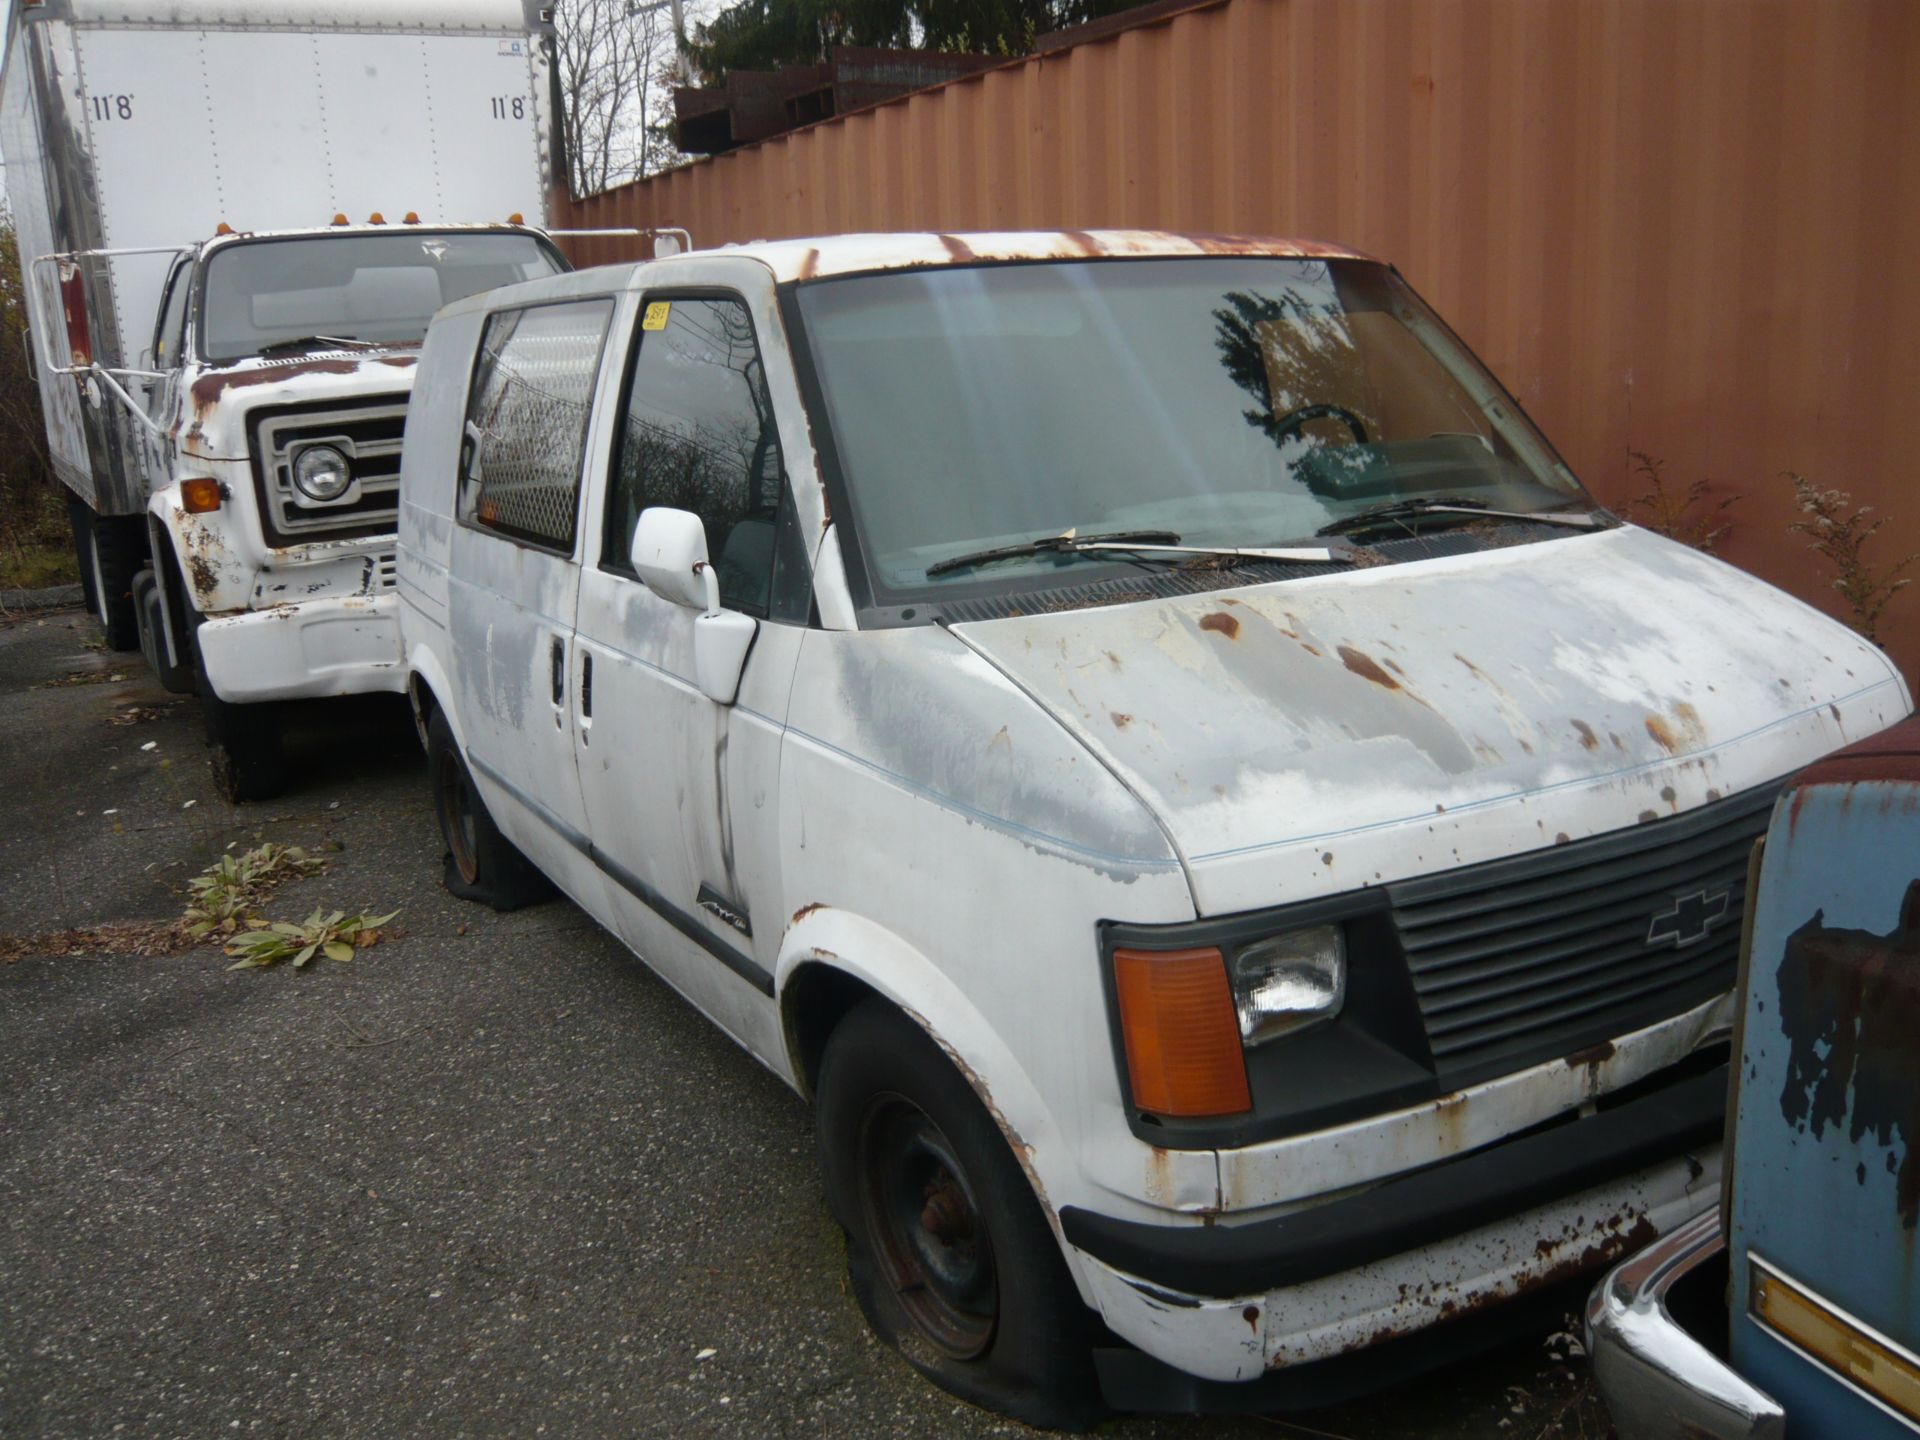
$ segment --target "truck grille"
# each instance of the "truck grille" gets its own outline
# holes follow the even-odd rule
[[[1390,885],[1388,894],[1439,1076],[1450,1089],[1577,1050],[1677,1013],[1731,987],[1735,977],[1749,853],[1766,826],[1777,790],[1764,787],[1683,814],[1553,849]]]
[[[352,407],[305,407],[266,411],[254,418],[252,454],[267,543],[280,546],[390,534],[396,530],[401,448],[408,396],[379,396]],[[328,444],[347,454],[356,482],[339,501],[319,505],[298,494],[293,484],[293,463],[300,451],[314,444]]]

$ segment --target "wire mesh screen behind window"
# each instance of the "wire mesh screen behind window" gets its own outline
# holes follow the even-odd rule
[[[563,550],[572,550],[592,390],[613,307],[608,299],[497,312],[486,324],[468,410],[462,494],[463,518],[514,537]]]

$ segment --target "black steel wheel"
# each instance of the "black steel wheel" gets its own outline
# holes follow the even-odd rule
[[[845,1234],[851,1285],[874,1331],[936,1385],[973,1403],[1046,1428],[1083,1428],[1102,1414],[1090,1356],[1096,1321],[1082,1303],[1033,1188],[980,1096],[923,1028],[876,997],[858,1004],[831,1033],[821,1060],[815,1094],[817,1137],[827,1199]]]
[[[958,1360],[972,1360],[986,1350],[993,1337],[999,1301],[991,1229],[976,1200],[967,1172],[941,1128],[911,1101],[895,1093],[874,1096],[861,1129],[862,1223],[883,1277],[920,1332],[940,1351]]]

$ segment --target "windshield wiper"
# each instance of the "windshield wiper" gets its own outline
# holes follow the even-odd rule
[[[1526,521],[1584,529],[1602,528],[1607,522],[1594,513],[1567,513],[1559,511],[1517,511],[1493,508],[1477,498],[1463,496],[1417,497],[1382,503],[1330,522],[1314,532],[1319,536],[1335,536],[1428,515],[1458,515],[1472,517]]]
[[[1344,554],[1329,547],[1281,548],[1246,548],[1182,545],[1179,533],[1145,530],[1079,536],[1068,533],[961,555],[929,565],[924,573],[929,577],[1002,559],[1025,558],[1043,554],[1077,555],[1081,554],[1124,553],[1140,557],[1167,556],[1226,556],[1309,563],[1343,560]]]
[[[264,356],[277,352],[294,349],[309,349],[324,345],[335,348],[366,349],[380,348],[376,343],[349,336],[336,336],[317,334],[278,341],[261,347],[257,353]]]

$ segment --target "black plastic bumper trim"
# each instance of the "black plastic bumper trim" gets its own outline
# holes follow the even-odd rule
[[[1214,1298],[1239,1297],[1310,1281],[1417,1248],[1585,1190],[1718,1140],[1723,1134],[1728,1071],[1723,1064],[1609,1110],[1494,1145],[1381,1184],[1357,1195],[1270,1220],[1176,1228],[1117,1219],[1070,1206],[1059,1213],[1068,1242],[1113,1268],[1170,1290]]]

